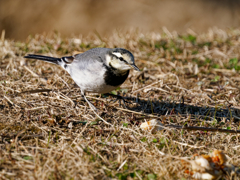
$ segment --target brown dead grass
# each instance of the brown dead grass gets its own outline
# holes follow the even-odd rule
[[[125,33],[115,32],[108,38],[100,37],[97,33],[86,37],[81,36],[64,39],[57,33],[49,35],[37,35],[30,37],[24,42],[17,42],[6,40],[3,35],[0,44],[0,167],[0,175],[2,179],[143,179],[191,179],[188,174],[184,174],[184,170],[180,162],[182,158],[189,158],[194,154],[207,154],[215,149],[222,150],[230,158],[230,162],[236,165],[240,165],[240,142],[238,133],[224,133],[208,131],[188,131],[169,127],[154,134],[139,129],[140,123],[153,118],[157,118],[166,125],[195,126],[239,130],[240,109],[239,104],[240,97],[239,93],[240,81],[239,73],[240,65],[238,61],[240,54],[240,31],[236,29],[225,31],[218,29],[212,29],[204,34],[195,34],[192,30],[182,35],[163,29],[162,34],[150,33],[143,33],[133,30]],[[82,52],[95,47],[120,47],[128,49],[135,55],[136,63],[142,70],[141,72],[131,72],[128,79],[117,92],[126,98],[128,109],[127,111],[110,97],[89,94],[88,99],[98,108],[103,121],[96,116],[81,97],[79,89],[67,73],[58,66],[39,61],[23,59],[26,53],[34,53],[55,56],[69,55],[73,52]],[[225,179],[231,179],[231,175],[226,175]]]

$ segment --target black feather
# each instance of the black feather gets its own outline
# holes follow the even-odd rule
[[[28,56],[24,56],[24,58],[35,59],[41,60],[56,64],[60,64],[58,63],[61,62],[61,58],[58,58],[46,56],[31,54],[26,55]]]
[[[127,78],[129,74],[129,70],[127,71],[126,72],[123,76],[123,74],[117,74],[115,69],[114,69],[111,67],[109,67],[105,66],[106,70],[105,75],[104,73],[104,78],[105,82],[107,85],[116,86],[120,86]]]

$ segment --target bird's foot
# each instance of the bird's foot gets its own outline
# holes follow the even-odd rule
[[[118,101],[120,106],[122,106],[122,103],[120,102],[123,102],[123,107],[126,109],[128,109],[126,105],[127,102],[123,96],[111,94],[112,93],[106,93],[105,95],[111,96],[117,98],[114,100],[112,100],[114,104],[118,99]]]

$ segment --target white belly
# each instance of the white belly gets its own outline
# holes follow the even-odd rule
[[[106,85],[104,78],[104,74],[105,72],[103,68],[101,71],[91,71],[91,72],[87,70],[75,71],[73,72],[75,73],[70,73],[70,74],[72,78],[75,82],[81,89],[82,91],[87,92],[99,93],[102,94],[110,92],[118,87],[116,86],[114,86]]]

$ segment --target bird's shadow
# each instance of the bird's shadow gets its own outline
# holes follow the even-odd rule
[[[211,105],[207,106],[208,105],[204,106],[190,105],[184,102],[184,97],[181,98],[181,102],[172,101],[168,100],[169,101],[164,101],[156,99],[150,99],[150,98],[147,100],[140,97],[126,96],[123,97],[125,103],[118,103],[129,110],[137,112],[141,112],[145,114],[153,114],[157,116],[168,115],[192,115],[205,120],[215,120],[220,121],[224,119],[227,121],[230,120],[236,122],[240,120],[240,109],[235,108],[230,105],[228,107],[216,104],[215,107]]]
[[[123,108],[125,108],[134,112],[139,112],[144,114],[145,115],[152,115],[159,116],[159,117],[163,115],[167,116],[168,115],[192,115],[205,120],[216,120],[220,121],[224,119],[228,121],[229,120],[235,122],[239,121],[240,119],[240,108],[231,107],[231,103],[228,107],[217,104],[215,106],[209,105],[203,106],[191,105],[184,102],[184,97],[182,97],[180,102],[168,100],[163,101],[163,100],[154,99],[148,98],[150,99],[139,97],[129,96],[123,95],[125,96],[114,95],[117,100],[120,100],[120,106],[122,104]],[[46,89],[42,90],[38,90],[34,90],[21,93],[30,93],[47,92],[54,91],[50,89]],[[0,109],[5,107],[0,107]]]

